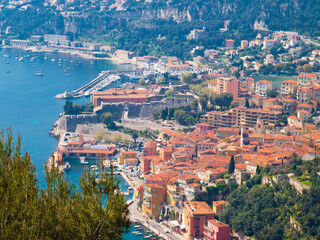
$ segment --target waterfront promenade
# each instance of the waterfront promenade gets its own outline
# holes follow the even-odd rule
[[[138,210],[137,206],[138,202],[138,198],[136,198],[134,193],[132,200],[134,202],[129,206],[130,218],[132,222],[137,222],[145,226],[164,239],[169,240],[182,240],[186,239],[182,236],[175,233],[170,230],[169,234],[165,232],[166,227],[165,227],[159,223],[158,223],[154,220],[148,219],[141,214]],[[126,173],[122,171],[121,175],[130,186],[136,191],[137,187],[141,186],[142,182],[138,177],[133,177],[132,181],[127,177]]]

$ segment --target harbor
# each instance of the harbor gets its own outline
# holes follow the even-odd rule
[[[57,93],[62,92],[66,89],[77,89],[86,84],[90,79],[94,79],[101,71],[116,70],[123,66],[114,65],[111,61],[84,59],[80,57],[54,52],[39,53],[27,52],[17,49],[0,49],[0,67],[1,85],[0,92],[3,99],[0,104],[2,109],[6,114],[1,118],[0,123],[1,128],[6,129],[9,123],[12,128],[15,138],[19,132],[22,136],[22,149],[27,149],[30,153],[35,166],[38,183],[40,189],[46,188],[45,175],[43,168],[43,164],[54,151],[55,153],[58,140],[52,137],[48,134],[52,124],[63,110],[64,100],[53,98]],[[137,223],[133,225],[129,228],[129,232],[123,235],[123,239],[137,240],[159,238],[155,236],[151,238],[144,238],[152,233],[142,225]],[[75,162],[68,160],[72,170],[67,170],[65,173],[69,180],[78,185],[79,183],[79,178],[86,166],[81,164],[79,158]],[[120,180],[120,187],[122,192],[126,192],[128,189],[126,182],[120,175],[116,175]],[[72,101],[79,104],[87,103],[90,100],[86,97],[73,99]],[[130,192],[126,199],[131,200],[134,192]],[[89,162],[89,166],[96,165],[94,161],[86,160],[84,160]],[[35,76],[35,73],[40,72],[44,73],[42,77]],[[136,229],[134,225],[140,225],[141,229]],[[133,234],[137,231],[141,232],[141,235]],[[27,106],[32,106],[32,111],[26,107]]]
[[[101,90],[105,88],[110,87],[121,81],[121,76],[124,75],[132,79],[135,78],[139,78],[142,76],[135,70],[111,70],[107,71],[104,71],[100,73],[97,77],[88,83],[78,89],[71,92],[65,91],[64,93],[56,95],[55,98],[61,99],[66,98],[80,98],[80,97],[92,95],[92,93]]]

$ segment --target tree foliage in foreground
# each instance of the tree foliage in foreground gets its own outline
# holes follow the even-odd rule
[[[66,179],[64,175],[54,168],[49,171],[50,166],[45,165],[45,178],[48,188],[39,190],[38,182],[35,172],[35,168],[31,161],[29,153],[21,154],[21,141],[19,136],[17,143],[13,141],[12,131],[8,130],[7,135],[3,130],[0,135],[0,231],[0,239],[113,239],[121,239],[123,233],[128,231],[130,223],[128,216],[128,207],[122,194],[119,189],[119,182],[113,175],[113,170],[100,169],[98,182],[94,175],[87,169],[80,178],[80,184],[79,189],[72,183]]]

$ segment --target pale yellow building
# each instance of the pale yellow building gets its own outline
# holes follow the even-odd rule
[[[124,160],[127,159],[133,158],[137,159],[137,152],[135,151],[129,151],[121,150],[120,157],[119,155],[118,162],[120,164],[124,164]]]
[[[298,86],[298,81],[293,80],[289,79],[289,80],[282,81],[281,84],[281,94],[289,95],[294,94],[296,93]]]

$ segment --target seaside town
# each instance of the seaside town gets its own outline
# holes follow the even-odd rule
[[[275,32],[266,36],[259,35],[252,41],[243,40],[240,47],[235,46],[232,39],[226,40],[226,47],[214,50],[204,49],[200,46],[193,50],[193,61],[182,61],[174,56],[137,56],[133,53],[98,44],[71,42],[67,36],[57,35],[32,36],[30,40],[17,40],[3,41],[4,47],[16,47],[31,51],[60,51],[85,57],[114,59],[118,62],[129,63],[135,74],[130,76],[124,72],[117,72],[118,79],[126,76],[127,82],[113,88],[110,82],[97,86],[112,74],[90,82],[90,103],[84,106],[73,104],[68,100],[72,95],[61,95],[60,98],[67,98],[63,111],[50,133],[59,139],[57,150],[49,160],[62,171],[72,171],[72,164],[88,165],[92,171],[98,171],[100,164],[114,167],[114,174],[121,175],[127,182],[129,189],[122,194],[133,196],[128,202],[131,220],[143,224],[164,239],[197,239],[214,240],[247,239],[246,233],[231,226],[225,213],[234,203],[228,201],[228,196],[238,188],[244,185],[249,188],[256,184],[265,185],[279,184],[285,180],[300,194],[313,187],[314,171],[308,168],[314,163],[314,169],[318,169],[319,162],[314,162],[320,152],[320,111],[319,107],[320,87],[320,46],[304,37],[292,32]],[[296,232],[302,231],[299,223],[290,215],[290,227]],[[200,38],[202,30],[193,30],[187,38]],[[273,76],[272,80],[262,79],[257,78]],[[202,58],[199,52],[205,53]],[[140,234],[138,230],[133,233]]]
[[[104,1],[72,0],[8,0],[0,3],[0,90],[2,115],[0,124],[0,239],[13,239],[40,240],[44,239],[167,240],[320,240],[320,0],[247,0],[202,1],[184,0],[112,0]]]

